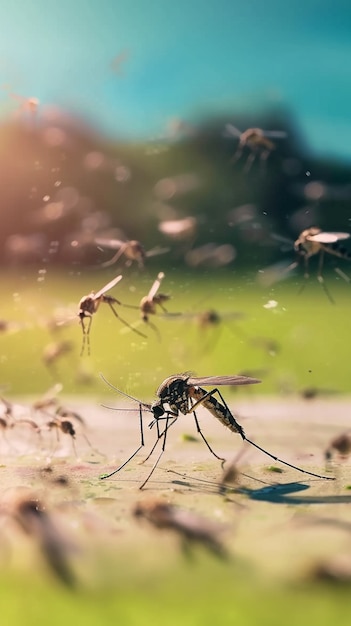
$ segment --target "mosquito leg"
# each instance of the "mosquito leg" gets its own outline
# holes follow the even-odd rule
[[[126,248],[127,247],[123,246],[113,255],[113,257],[109,260],[100,264],[99,267],[100,267],[104,268],[109,267],[117,262],[117,261],[123,254]]]
[[[324,279],[322,275],[322,271],[324,258],[324,250],[321,250],[320,253],[317,278],[318,281],[321,285],[327,297],[332,304],[336,304],[328,289],[324,281]]]
[[[81,433],[83,437],[93,453],[95,453],[102,457],[106,457],[106,455],[98,450],[97,448],[93,447],[90,441],[86,435],[84,434],[86,433]]]
[[[256,157],[256,153],[254,152],[252,152],[249,156],[246,162],[244,169],[244,173],[248,173],[250,170]]]
[[[235,164],[241,158],[243,151],[241,147],[239,147],[231,159],[231,162]]]
[[[109,305],[112,311],[116,318],[118,318],[123,324],[129,328],[134,332],[140,336],[144,338],[147,338],[145,334],[138,330],[134,327],[131,325],[118,314],[114,308],[112,303],[110,302],[108,302]]]
[[[157,437],[156,441],[151,450],[147,456],[142,462],[141,460],[141,464],[145,463],[152,455],[157,445],[160,440],[164,436],[166,428],[168,431],[170,427],[176,422],[178,418],[174,418],[170,423],[168,423],[171,416],[170,414],[167,414],[167,416],[163,418],[159,418],[155,420],[157,427]],[[160,419],[164,419],[166,420],[166,424],[165,429],[161,432],[160,433],[159,425],[159,421]],[[151,424],[154,425],[154,422]]]
[[[211,447],[201,430],[196,414],[194,410],[193,411],[194,407],[192,407],[191,410],[193,414],[198,434],[199,434],[209,450],[214,457],[223,462],[221,463],[223,464],[226,460],[226,459],[217,455]]]
[[[82,347],[81,351],[80,356],[83,356],[86,346],[88,351],[88,356],[90,356],[90,329],[92,321],[92,317],[90,315],[88,319],[88,323],[87,328],[84,324],[83,317],[81,320],[80,319],[83,333]]]
[[[319,478],[327,480],[335,480],[335,477],[325,476],[317,474],[301,468],[281,459],[275,456],[252,441],[245,437],[245,441],[251,445],[252,445],[271,458],[300,472]]]
[[[77,451],[76,447],[75,442],[74,436],[71,436],[72,446],[74,453],[75,457],[78,458]]]
[[[138,489],[142,490],[150,478],[156,468],[165,449],[167,433],[169,428],[168,422],[170,418],[171,417],[167,416],[166,421],[166,425],[164,430],[162,434],[161,435],[161,439],[163,436],[163,442],[161,451],[148,475],[142,484]],[[175,422],[173,420],[173,422],[171,424]]]
[[[303,292],[307,284],[308,278],[309,280],[308,263],[308,258],[307,253],[304,257],[304,265],[305,269],[304,276],[304,281],[301,286],[298,292],[299,295]]]
[[[112,472],[108,474],[102,474],[100,477],[101,480],[109,478],[120,471],[122,469],[131,461],[144,446],[144,435],[143,431],[142,410],[141,405],[139,405],[139,411],[140,433],[140,445],[134,453],[121,465],[115,470]]]
[[[260,171],[261,175],[265,174],[267,170],[267,160],[270,154],[270,152],[269,150],[265,150],[261,153],[260,158]]]
[[[149,320],[147,320],[146,323],[152,328],[156,335],[159,341],[161,342],[161,335],[157,327]]]
[[[331,304],[335,304],[335,301],[332,296],[326,285],[322,276],[318,276],[317,278],[319,283],[320,283],[327,297]]]

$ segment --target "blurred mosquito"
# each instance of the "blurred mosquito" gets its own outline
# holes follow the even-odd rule
[[[87,295],[82,297],[79,303],[79,310],[78,314],[83,332],[83,342],[82,344],[81,357],[84,353],[86,345],[88,349],[88,354],[90,354],[90,339],[89,337],[92,320],[92,315],[98,310],[100,303],[105,303],[109,305],[114,315],[126,326],[144,338],[146,338],[146,336],[132,326],[118,315],[113,305],[116,304],[121,305],[122,303],[113,297],[105,295],[105,293],[114,287],[122,279],[122,275],[118,275],[101,289],[96,293],[93,291]],[[84,318],[88,318],[88,324],[84,325]]]
[[[302,231],[294,243],[294,249],[298,256],[298,259],[287,267],[285,272],[295,269],[299,264],[300,259],[304,260],[305,273],[303,277],[307,280],[309,277],[309,259],[315,255],[319,255],[317,279],[323,288],[330,302],[335,303],[324,281],[322,274],[325,253],[347,260],[351,260],[351,253],[342,246],[339,242],[350,238],[350,234],[343,232],[325,232],[317,227],[311,227]],[[300,290],[301,292],[306,285],[306,281]],[[285,238],[278,238],[283,241]]]
[[[59,440],[59,433],[68,434],[71,438],[73,451],[77,458],[77,452],[75,444],[77,432],[75,422],[79,424],[83,429],[85,426],[85,421],[79,414],[69,409],[64,408],[63,406],[59,406],[50,420],[46,423],[46,427],[50,430],[55,429],[57,437],[57,443]],[[101,456],[106,456],[100,452],[100,451],[93,447],[85,433],[80,428],[80,436],[84,438],[87,444],[93,453],[96,453]]]
[[[349,457],[351,453],[351,431],[349,430],[345,432],[332,439],[325,451],[325,459],[328,464],[332,460],[333,454],[337,453],[343,460]]]
[[[231,312],[219,312],[214,309],[208,309],[200,312],[187,312],[179,314],[175,319],[192,319],[197,326],[201,335],[201,341],[198,342],[201,349],[201,353],[206,352],[214,348],[221,334],[223,326],[242,341],[247,339],[246,335],[236,324],[230,325],[225,322],[231,320],[236,321],[244,318],[245,314],[233,311]],[[203,340],[207,337],[208,340]]]
[[[95,241],[96,245],[105,248],[116,250],[116,252],[111,259],[101,264],[100,267],[105,268],[114,265],[123,254],[127,260],[127,266],[131,265],[133,261],[137,262],[140,269],[144,268],[146,258],[169,252],[169,248],[156,247],[148,251],[146,251],[140,242],[136,240],[124,241],[116,239],[96,238]]]
[[[224,133],[226,137],[239,139],[239,146],[233,158],[234,162],[237,162],[241,157],[246,146],[251,152],[247,160],[245,167],[245,172],[249,171],[256,157],[259,155],[261,162],[265,162],[271,153],[276,147],[275,143],[270,139],[281,139],[286,138],[287,133],[283,131],[265,131],[259,128],[250,128],[242,132],[232,124],[226,124]]]
[[[219,540],[218,535],[228,529],[223,525],[215,524],[209,520],[190,511],[159,500],[153,500],[146,502],[138,502],[133,509],[133,515],[137,518],[144,518],[156,528],[162,530],[166,529],[175,531],[181,540],[183,550],[187,555],[192,545],[196,543],[201,544],[217,556],[225,559],[228,555],[223,545]]]
[[[55,369],[56,362],[63,356],[67,354],[73,350],[73,343],[68,340],[60,340],[62,341],[53,342],[46,345],[42,353],[42,359],[46,367],[53,370]]]
[[[43,556],[48,565],[57,578],[68,587],[74,587],[76,583],[75,577],[68,559],[68,553],[73,551],[75,546],[71,540],[66,540],[57,525],[51,513],[49,513],[47,504],[39,499],[36,494],[22,488],[18,488],[5,495],[0,503],[0,515],[8,517],[15,521],[25,534],[33,538],[40,549]]]
[[[139,403],[140,427],[141,438],[139,447],[122,465],[112,472],[101,476],[101,479],[108,478],[121,470],[141,449],[144,445],[144,441],[142,417],[142,409],[152,413],[154,417],[148,428],[152,428],[155,424],[157,428],[157,439],[145,461],[151,456],[159,441],[163,440],[161,451],[147,477],[140,487],[141,490],[151,477],[165,449],[167,433],[169,429],[177,420],[180,413],[184,415],[193,414],[197,431],[212,454],[224,464],[225,460],[214,452],[201,430],[195,410],[200,404],[209,411],[212,415],[233,432],[239,434],[242,439],[273,459],[303,473],[319,478],[330,480],[334,478],[319,475],[291,464],[275,456],[246,437],[245,433],[241,425],[235,419],[218,388],[219,386],[246,385],[262,382],[255,378],[234,375],[224,376],[194,377],[187,374],[179,375],[169,376],[162,382],[157,391],[158,399],[151,404],[144,403],[114,387],[101,375],[102,379],[113,389],[122,395]],[[160,433],[159,420],[165,420],[164,430]],[[208,386],[215,386],[215,388],[208,392],[199,385]],[[219,399],[215,398],[215,393]]]
[[[160,340],[160,335],[156,326],[150,321],[149,316],[152,315],[157,315],[157,307],[160,307],[165,315],[173,316],[177,316],[180,314],[170,314],[164,306],[164,302],[167,302],[171,296],[162,293],[158,293],[161,283],[165,276],[166,275],[160,271],[156,279],[153,283],[147,295],[142,298],[138,307],[125,304],[124,306],[135,309],[138,308],[141,313],[141,320],[149,325],[154,331]]]
[[[62,383],[57,383],[51,387],[39,400],[33,402],[32,406],[33,412],[45,412],[51,407],[58,406],[58,400],[57,395],[62,391],[63,387]]]

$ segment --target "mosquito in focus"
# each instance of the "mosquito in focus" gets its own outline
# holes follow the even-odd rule
[[[317,279],[323,288],[330,302],[335,303],[325,284],[322,272],[325,253],[347,260],[351,260],[351,253],[342,246],[339,242],[350,238],[350,234],[343,232],[325,232],[317,227],[312,227],[303,230],[297,239],[294,243],[294,249],[298,256],[298,260],[289,265],[286,271],[289,271],[297,267],[301,258],[304,259],[305,272],[304,277],[307,281],[309,277],[309,259],[315,255],[319,255]],[[306,283],[302,286],[301,291],[305,288]]]
[[[226,137],[239,139],[239,146],[233,158],[234,162],[237,162],[241,157],[246,146],[251,152],[247,160],[245,167],[245,172],[249,171],[256,157],[259,156],[261,162],[265,162],[272,151],[276,149],[276,144],[270,139],[283,139],[287,137],[287,133],[283,131],[265,131],[259,128],[250,128],[242,132],[232,124],[226,124],[224,133]]]
[[[195,411],[200,405],[207,409],[212,415],[233,432],[239,434],[242,439],[273,459],[303,473],[322,479],[333,480],[335,477],[327,477],[302,469],[275,456],[246,437],[244,430],[234,417],[219,390],[218,386],[247,385],[262,382],[255,378],[234,375],[224,376],[194,377],[187,374],[181,375],[177,374],[167,378],[162,382],[157,391],[158,399],[151,404],[144,403],[115,388],[101,375],[102,379],[113,389],[122,395],[139,403],[140,429],[141,438],[139,447],[124,463],[111,473],[102,475],[100,479],[106,479],[120,471],[141,449],[144,445],[144,440],[142,418],[142,409],[152,413],[154,418],[149,425],[149,429],[156,425],[157,431],[157,439],[145,461],[151,456],[159,441],[163,441],[161,451],[147,477],[140,487],[141,490],[148,481],[156,468],[165,449],[167,434],[169,429],[177,420],[180,413],[184,415],[193,414],[197,431],[213,456],[224,463],[226,459],[220,457],[214,452],[201,430],[199,422]],[[165,421],[165,426],[161,433],[159,426],[160,419]],[[206,391],[203,387],[216,386],[210,391]],[[215,394],[220,399],[215,398]]]
[[[108,248],[116,251],[116,252],[111,259],[101,264],[100,267],[104,268],[112,266],[118,261],[120,257],[124,255],[127,261],[125,265],[130,266],[135,261],[138,265],[140,269],[144,269],[146,258],[169,252],[169,248],[156,247],[148,251],[146,251],[140,242],[136,240],[124,241],[116,239],[96,238],[95,240],[95,244],[104,248]]]
[[[122,279],[122,275],[118,275],[101,289],[96,294],[93,290],[90,294],[82,297],[79,303],[79,310],[78,314],[83,332],[83,341],[82,345],[81,356],[83,355],[86,346],[88,350],[88,354],[90,354],[90,337],[89,337],[93,314],[97,311],[101,303],[105,303],[109,305],[114,315],[126,326],[145,339],[147,337],[132,326],[118,315],[113,305],[116,304],[120,305],[123,304],[114,297],[105,295],[105,293],[114,287]],[[85,326],[84,319],[88,317],[88,322]]]

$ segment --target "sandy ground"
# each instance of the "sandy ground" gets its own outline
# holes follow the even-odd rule
[[[151,458],[143,463],[155,440],[155,430],[149,430],[150,414],[145,414],[145,446],[125,468],[107,480],[99,479],[103,473],[113,471],[140,446],[139,416],[137,411],[114,411],[104,408],[98,403],[66,399],[64,405],[84,416],[85,428],[76,423],[75,454],[70,436],[43,431],[42,440],[26,426],[11,430],[2,441],[2,503],[12,494],[32,491],[58,519],[73,543],[104,546],[105,552],[113,545],[112,553],[120,551],[127,559],[137,553],[139,560],[150,557],[157,561],[163,550],[178,550],[177,537],[167,532],[161,534],[145,521],[136,520],[132,513],[136,503],[154,500],[170,503],[208,520],[230,553],[245,560],[268,577],[290,577],[307,570],[313,563],[336,558],[351,560],[351,462],[335,457],[331,468],[326,468],[324,453],[332,438],[347,430],[351,421],[351,399],[279,400],[246,396],[243,401],[230,393],[225,398],[249,438],[275,455],[306,470],[331,477],[337,480],[323,480],[297,471],[275,461],[241,440],[240,436],[232,433],[203,409],[197,411],[202,430],[216,454],[236,464],[239,474],[235,482],[224,489],[219,488],[222,473],[221,464],[209,451],[197,432],[192,416],[181,416],[169,430],[166,449],[150,479],[141,491],[140,486],[147,477],[158,454],[157,449]],[[83,434],[87,436],[92,448],[88,444]]]

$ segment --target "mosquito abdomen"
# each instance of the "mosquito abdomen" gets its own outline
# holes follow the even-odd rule
[[[224,425],[230,429],[233,432],[240,434],[244,441],[246,438],[244,430],[235,419],[231,412],[211,395],[207,395],[206,391],[200,387],[193,387],[191,395],[197,402],[201,400],[201,404],[215,417]]]

